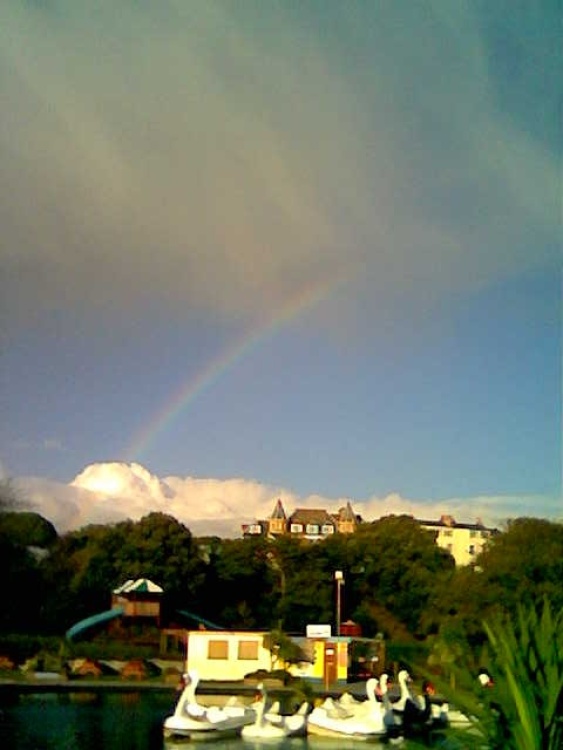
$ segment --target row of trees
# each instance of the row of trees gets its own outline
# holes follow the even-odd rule
[[[403,641],[434,638],[437,660],[442,660],[469,646],[476,649],[486,640],[482,620],[500,613],[515,615],[518,605],[534,605],[549,597],[556,612],[563,608],[563,524],[523,517],[510,522],[504,532],[494,538],[472,567],[456,568],[452,557],[434,543],[434,535],[408,516],[390,516],[362,525],[354,535],[336,535],[314,545],[284,536],[276,540],[197,538],[172,516],[154,512],[137,521],[88,526],[59,536],[49,521],[33,513],[16,511],[8,488],[3,488],[0,500],[0,562],[4,577],[0,613],[0,632],[61,635],[78,620],[108,608],[112,589],[130,578],[147,577],[162,585],[164,616],[173,621],[180,609],[189,611],[226,628],[280,630],[304,634],[306,623],[335,623],[334,570],[344,571],[345,585],[342,591],[342,619],[354,619],[368,638],[382,632],[385,637]]]

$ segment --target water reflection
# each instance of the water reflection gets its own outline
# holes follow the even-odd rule
[[[125,692],[100,691],[81,693],[60,693],[52,692],[29,694],[0,693],[0,749],[5,750],[198,750],[200,743],[163,740],[162,729],[164,718],[173,712],[177,695],[168,692],[137,691]],[[306,738],[290,738],[268,743],[257,740],[231,739],[219,739],[206,743],[210,750],[264,750],[268,747],[280,750],[357,750],[369,748],[375,750],[384,747],[378,742],[326,738],[310,736]],[[409,748],[409,743],[401,743],[402,750]]]

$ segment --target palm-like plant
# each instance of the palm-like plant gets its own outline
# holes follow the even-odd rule
[[[490,662],[487,667],[492,680],[491,687],[482,687],[467,671],[459,676],[458,689],[452,691],[445,686],[445,691],[470,720],[466,728],[451,733],[457,748],[476,750],[561,750],[563,746],[563,611],[553,613],[549,600],[545,600],[539,612],[535,607],[519,606],[514,620],[500,616],[484,624],[489,644]]]
[[[515,622],[497,619],[494,623],[485,623],[485,628],[492,651],[494,684],[490,704],[493,711],[503,729],[504,747],[516,750],[560,750],[563,746],[563,610],[553,613],[549,602],[545,599],[541,613],[534,608],[519,607]]]
[[[468,718],[468,725],[462,729],[448,731],[453,747],[465,750],[563,750],[563,610],[554,613],[549,601],[545,599],[541,608],[519,606],[515,619],[499,616],[484,624],[489,646],[490,662],[487,666],[492,682],[491,687],[484,687],[465,669],[457,674],[456,687],[453,691],[450,684],[438,685],[451,700]]]

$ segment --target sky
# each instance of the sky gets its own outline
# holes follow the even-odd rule
[[[0,7],[0,223],[0,462],[2,476],[16,482],[27,502],[55,517],[60,529],[121,515],[174,506],[187,522],[223,523],[270,512],[278,495],[292,506],[336,506],[349,499],[362,516],[405,511],[423,517],[451,511],[468,521],[484,516],[491,524],[516,515],[562,518],[562,316],[561,11],[560,2],[365,0],[175,0],[85,3],[74,0],[15,0]]]

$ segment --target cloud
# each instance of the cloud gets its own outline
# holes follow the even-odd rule
[[[29,507],[50,520],[61,534],[89,524],[108,524],[128,519],[138,520],[151,512],[161,512],[172,516],[185,525],[197,536],[212,534],[228,538],[240,537],[242,523],[269,517],[278,498],[282,500],[287,514],[298,508],[323,508],[334,512],[350,501],[355,512],[360,514],[364,521],[372,521],[382,516],[408,514],[423,520],[438,520],[442,514],[453,515],[458,522],[474,522],[479,518],[487,525],[497,527],[510,518],[528,515],[536,515],[554,520],[561,517],[561,499],[542,497],[492,497],[456,498],[440,501],[413,501],[396,494],[365,499],[332,498],[315,495],[301,497],[284,488],[265,485],[253,480],[238,478],[223,480],[216,479],[172,476],[159,478],[140,465],[111,462],[88,465],[69,485],[39,478],[17,478],[13,484],[18,491],[22,507]]]
[[[491,279],[556,262],[559,170],[548,146],[497,104],[490,49],[473,7],[432,4],[426,9],[391,4],[336,6],[318,18],[270,4],[211,2],[102,5],[95,8],[69,1],[50,4],[8,3],[0,10],[3,113],[0,140],[2,152],[3,301],[12,324],[40,320],[45,311],[111,314],[125,319],[158,308],[182,316],[193,310],[221,317],[256,315],[281,304],[299,288],[347,272],[357,291],[342,298],[366,304],[416,304],[475,287]]]

